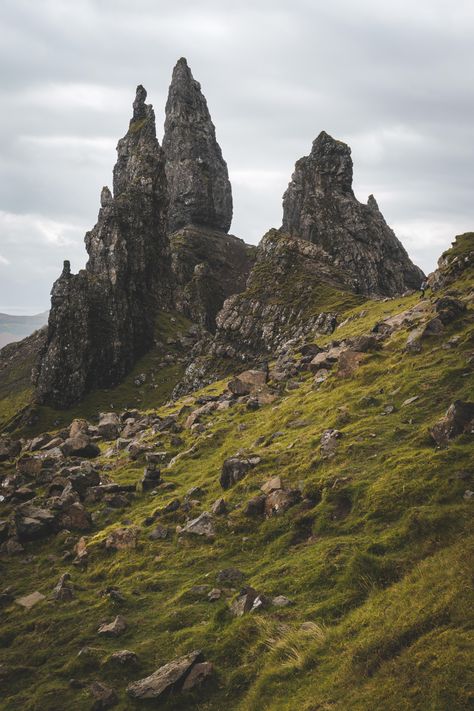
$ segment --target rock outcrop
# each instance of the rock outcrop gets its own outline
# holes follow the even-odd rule
[[[156,138],[155,119],[152,106],[145,104],[146,90],[138,86],[128,133],[117,144],[118,157],[113,177],[114,196],[106,186],[102,191],[98,223],[84,238],[89,259],[85,269],[75,275],[71,274],[69,262],[65,262],[62,274],[53,286],[47,340],[41,353],[36,381],[38,401],[60,407],[67,407],[78,401],[93,387],[114,385],[127,373],[139,357],[151,347],[154,336],[154,318],[158,307],[171,306],[171,274],[165,223],[167,200],[163,153]]]
[[[418,288],[423,278],[423,272],[411,262],[405,250],[391,229],[386,223],[373,196],[369,197],[368,203],[364,205],[357,200],[352,189],[353,166],[350,147],[322,131],[313,143],[310,155],[298,160],[290,183],[283,197],[283,218],[282,231],[289,236],[309,241],[325,250],[333,259],[334,265],[350,273],[357,282],[357,291],[367,295],[395,295],[410,289]]]
[[[228,232],[232,217],[232,196],[227,167],[216,139],[215,129],[210,116],[206,100],[201,91],[200,84],[194,79],[185,59],[181,58],[174,67],[166,108],[165,132],[163,142],[163,148],[166,158],[166,175],[168,183],[169,201],[169,231],[173,232],[187,225],[197,225]]]
[[[195,323],[212,333],[216,331],[216,317],[228,297],[245,289],[250,270],[255,260],[257,248],[246,244],[243,240],[231,235],[224,235],[218,231],[195,227],[186,227],[170,235],[170,246],[174,285],[174,296],[175,308]]]

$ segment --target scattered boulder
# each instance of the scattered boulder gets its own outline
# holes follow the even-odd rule
[[[232,603],[230,608],[233,615],[237,617],[241,617],[252,609],[254,602],[258,595],[255,589],[251,587],[247,587],[242,590],[239,595]]]
[[[430,434],[432,438],[438,446],[446,446],[450,440],[464,433],[474,433],[474,403],[456,400],[448,409],[444,417],[435,424],[430,430]]]
[[[139,530],[138,526],[132,526],[125,528],[118,528],[111,532],[106,538],[105,545],[106,550],[118,551],[136,548]]]
[[[92,519],[91,515],[83,505],[79,502],[74,502],[59,515],[59,526],[64,529],[83,531],[88,531],[92,526]]]
[[[262,460],[257,456],[243,457],[235,456],[226,459],[223,464],[220,479],[221,487],[225,490],[231,487],[243,478],[249,470],[257,465]]]
[[[142,491],[145,492],[152,490],[161,483],[161,473],[159,468],[154,464],[150,464],[145,467],[143,477],[141,481]]]
[[[265,494],[269,494],[276,490],[283,489],[282,481],[280,476],[274,476],[263,484],[260,488]]]
[[[272,599],[272,605],[278,607],[284,607],[289,606],[293,604],[291,600],[287,597],[283,595],[278,595]]]
[[[245,506],[243,511],[244,515],[252,518],[262,516],[265,510],[266,495],[260,495],[250,499]]]
[[[121,426],[120,420],[117,414],[113,412],[109,412],[107,413],[101,413],[97,429],[100,436],[105,440],[114,440],[119,437]]]
[[[126,649],[115,652],[110,656],[109,661],[113,663],[116,663],[121,666],[130,666],[138,664],[138,658],[137,654],[132,651]]]
[[[330,458],[335,456],[336,451],[338,444],[338,440],[342,437],[342,433],[336,429],[328,429],[323,432],[321,439],[321,446],[320,448],[323,458]]]
[[[148,537],[149,539],[154,541],[159,540],[163,540],[167,538],[169,534],[169,529],[162,525],[158,524],[150,533]]]
[[[119,700],[117,694],[112,688],[101,682],[95,681],[90,685],[89,690],[94,700],[91,711],[104,711],[107,709],[111,708],[117,704]]]
[[[35,605],[45,599],[45,595],[37,591],[29,594],[15,599],[15,603],[27,609],[31,609]]]
[[[73,457],[92,458],[97,457],[100,453],[100,449],[96,444],[92,442],[90,437],[83,433],[77,433],[74,437],[70,437],[61,445],[60,449],[64,456],[69,457]]]
[[[435,309],[439,319],[444,325],[448,325],[466,311],[466,305],[461,301],[450,296],[446,296],[436,300]]]
[[[71,600],[74,596],[74,588],[73,584],[71,580],[71,575],[67,572],[60,576],[60,578],[58,582],[54,588],[52,594],[52,599],[59,601],[67,601]]]
[[[231,393],[236,396],[242,396],[250,394],[254,392],[265,385],[267,381],[267,373],[261,370],[247,370],[228,382],[227,386]]]
[[[29,454],[24,454],[17,460],[16,464],[16,468],[18,472],[24,475],[33,477],[37,475],[41,470],[42,466],[42,460]]]
[[[264,514],[266,518],[286,512],[291,507],[298,503],[301,499],[301,493],[298,489],[288,490],[278,489],[273,491],[266,496],[264,506]]]
[[[99,626],[98,630],[98,634],[103,636],[107,636],[116,637],[121,635],[127,628],[127,624],[125,620],[122,616],[118,615],[112,622],[108,623],[104,623]]]
[[[127,686],[127,692],[132,698],[141,699],[153,699],[161,697],[181,691],[188,676],[195,665],[203,663],[204,659],[202,652],[199,649],[174,660],[163,666],[147,677],[132,683]]]
[[[211,508],[211,513],[215,515],[225,515],[227,512],[227,506],[226,502],[224,498],[220,497],[213,504]]]
[[[69,438],[73,438],[80,434],[87,434],[89,429],[89,423],[85,419],[75,418],[72,422],[69,428]]]
[[[196,518],[187,522],[180,532],[182,534],[188,534],[202,536],[208,538],[213,538],[215,535],[215,531],[213,523],[213,518],[211,514],[207,512],[203,512]]]

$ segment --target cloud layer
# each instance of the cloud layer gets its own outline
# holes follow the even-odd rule
[[[76,270],[86,262],[82,235],[95,224],[101,186],[110,183],[117,139],[126,131],[136,84],[143,83],[156,110],[159,134],[172,67],[179,56],[186,55],[194,74],[204,88],[233,184],[234,202],[233,233],[255,244],[269,227],[281,224],[281,199],[296,160],[309,152],[313,138],[323,129],[353,147],[355,193],[363,202],[371,192],[413,259],[428,272],[456,234],[474,228],[474,123],[473,54],[474,9],[473,2],[434,0],[380,2],[373,0],[320,2],[316,0],[242,0],[239,4],[214,0],[166,2],[159,0],[79,0],[73,4],[64,0],[3,0],[0,12],[0,59],[5,70],[0,75],[0,95],[3,109],[0,115],[0,311],[38,312],[48,308],[51,283],[61,270],[62,260],[68,257]]]

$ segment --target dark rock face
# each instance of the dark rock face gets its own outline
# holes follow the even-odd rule
[[[173,232],[187,225],[198,225],[228,232],[232,217],[232,196],[227,167],[216,139],[214,126],[211,119],[205,98],[201,92],[200,84],[194,79],[185,59],[181,58],[177,63],[173,71],[166,108],[165,132],[163,142],[163,148],[166,159],[166,173],[170,203],[169,210],[169,231]]]
[[[347,145],[322,132],[313,143],[311,154],[298,160],[290,183],[283,197],[283,218],[282,231],[290,236],[309,241],[321,247],[333,258],[334,264],[352,274],[357,281],[357,291],[366,294],[391,295],[418,288],[423,278],[423,272],[412,263],[403,247],[385,221],[374,198],[370,195],[367,206],[357,201],[352,190],[352,167],[351,150]]]
[[[154,113],[151,105],[145,104],[146,91],[139,85],[133,107],[133,115],[127,135],[118,142],[118,159],[114,171],[114,197],[106,187],[102,190],[100,210],[97,225],[86,234],[85,241],[89,259],[85,269],[73,276],[67,261],[60,277],[53,286],[47,340],[41,352],[36,380],[38,401],[60,407],[69,407],[93,387],[114,385],[128,372],[138,358],[151,347],[154,335],[154,316],[159,306],[169,306],[171,302],[171,275],[165,225],[167,201],[163,154],[156,138]]]
[[[176,309],[205,329],[213,333],[216,328],[216,317],[226,298],[245,289],[247,279],[255,258],[256,248],[231,235],[224,235],[220,232],[202,228],[186,227],[170,235],[170,245],[173,275],[175,284],[174,295]]]

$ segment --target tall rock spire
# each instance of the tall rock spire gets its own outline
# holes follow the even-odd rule
[[[166,225],[167,196],[163,154],[156,138],[154,111],[151,105],[145,104],[146,90],[139,85],[133,105],[133,114],[127,134],[117,143],[118,158],[114,171],[114,196],[106,186],[101,192],[101,204],[97,224],[84,238],[89,258],[86,268],[75,275],[70,273],[69,262],[53,286],[47,340],[39,360],[37,376],[37,396],[39,401],[59,407],[68,407],[81,399],[86,392],[94,387],[114,385],[127,373],[141,355],[152,345],[154,337],[154,316],[158,307],[169,307],[171,303],[170,264]]]
[[[202,226],[228,232],[232,217],[232,196],[227,167],[216,139],[215,128],[211,119],[206,100],[201,91],[200,84],[194,79],[185,59],[181,58],[174,68],[166,106],[165,132],[163,142],[163,149],[165,153],[169,200],[169,231],[174,232],[182,227],[191,225]]]
[[[333,259],[335,265],[354,275],[358,283],[358,291],[367,294],[393,295],[411,288],[418,288],[423,276],[422,271],[412,263],[402,245],[384,219],[373,196],[369,197],[368,205],[361,204],[355,197],[352,188],[352,161],[350,147],[322,131],[313,143],[310,155],[298,160],[288,188],[283,197],[283,218],[282,231],[290,236],[309,241],[323,248]]]

